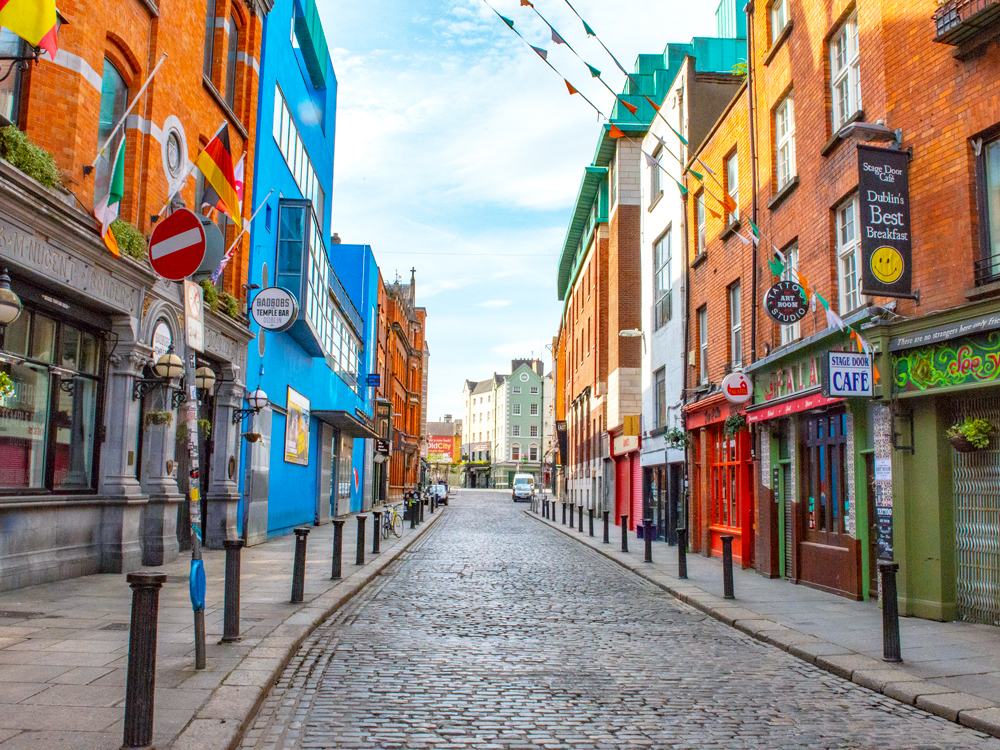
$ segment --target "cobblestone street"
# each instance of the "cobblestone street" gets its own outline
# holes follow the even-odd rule
[[[588,748],[652,747],[682,749],[735,748],[1000,748],[1000,742],[845,681],[745,635],[680,602],[623,568],[525,515],[505,491],[461,491],[432,530],[305,642],[269,695],[241,745],[245,748]]]

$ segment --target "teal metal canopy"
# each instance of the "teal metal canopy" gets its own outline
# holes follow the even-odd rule
[[[314,88],[324,88],[327,84],[327,71],[329,64],[329,52],[318,9],[316,5],[316,0],[301,0],[302,14],[295,13],[294,25],[295,35],[307,67]]]

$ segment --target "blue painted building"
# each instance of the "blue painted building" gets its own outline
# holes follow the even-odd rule
[[[331,517],[370,507],[373,441],[371,391],[364,382],[373,345],[378,272],[370,247],[334,244],[330,229],[336,114],[337,82],[314,0],[289,0],[275,4],[264,25],[258,108],[258,140],[254,154],[253,206],[260,209],[251,227],[250,285],[284,287],[297,298],[299,310],[294,324],[284,332],[265,331],[262,354],[258,325],[250,324],[259,339],[250,345],[246,380],[249,391],[259,386],[268,396],[270,406],[244,420],[243,431],[261,434],[257,442],[243,442],[243,504],[239,514],[250,544],[290,531],[296,525],[327,522]]]

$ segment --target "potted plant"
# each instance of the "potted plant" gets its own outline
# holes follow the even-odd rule
[[[145,418],[145,422],[146,426],[154,425],[163,426],[169,426],[173,420],[173,413],[166,411],[151,411],[146,413]]]
[[[666,446],[672,449],[683,449],[688,446],[690,437],[686,431],[678,427],[670,428],[664,435]]]
[[[15,395],[16,392],[12,380],[6,372],[0,371],[0,404],[5,404],[7,399],[8,398]]]
[[[964,422],[953,425],[947,432],[948,440],[958,452],[966,453],[989,448],[990,438],[994,430],[993,425],[985,419],[967,417]]]
[[[242,437],[246,439],[249,443],[254,443],[260,440],[262,436],[261,433],[255,432],[247,432],[242,434]]]
[[[740,432],[747,428],[747,420],[745,414],[741,413],[733,413],[725,420],[724,431],[727,438],[733,438]]]

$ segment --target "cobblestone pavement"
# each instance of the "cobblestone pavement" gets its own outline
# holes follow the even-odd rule
[[[248,730],[241,747],[259,750],[278,748],[671,748],[675,750],[778,748],[1000,749],[1000,742],[845,681],[745,635],[685,605],[612,562],[525,516],[504,491],[465,491],[454,498],[445,518],[337,615],[315,631],[288,666]]]

